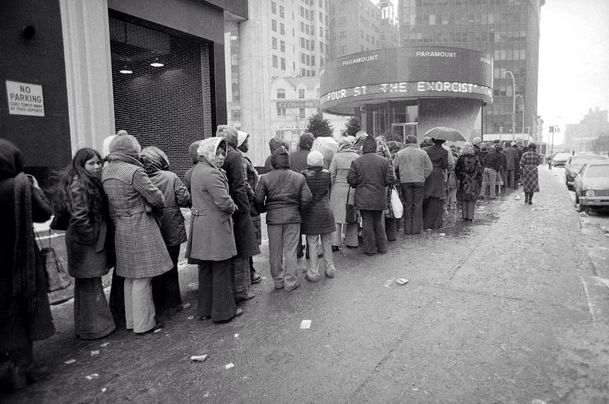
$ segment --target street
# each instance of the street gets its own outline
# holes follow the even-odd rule
[[[541,192],[535,194],[532,205],[525,205],[522,190],[510,192],[494,201],[479,202],[474,223],[463,224],[458,213],[450,213],[444,228],[413,236],[398,235],[387,254],[368,257],[359,250],[343,249],[335,254],[336,277],[311,284],[301,278],[302,287],[292,292],[274,291],[268,267],[268,244],[263,242],[263,254],[255,258],[255,266],[266,279],[251,288],[257,297],[243,304],[244,315],[223,326],[196,319],[197,268],[184,264],[180,271],[183,300],[191,305],[166,323],[161,332],[139,337],[122,329],[100,341],[78,341],[73,336],[71,300],[53,306],[57,335],[35,344],[35,355],[52,373],[48,379],[15,393],[0,392],[0,402],[22,403],[89,402],[374,402],[417,403],[513,402],[522,403],[565,402],[608,402],[609,394],[609,212],[578,213],[573,206],[573,193],[565,189],[562,169],[539,168]],[[191,355],[209,355],[204,362],[190,361]],[[302,320],[311,320],[310,328],[301,329]],[[409,279],[406,285],[396,283],[397,277]]]

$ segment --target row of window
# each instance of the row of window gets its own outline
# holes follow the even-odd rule
[[[278,88],[280,89],[277,89],[277,99],[285,99],[286,97],[286,90],[282,88]],[[299,88],[298,91],[298,98],[303,99],[305,98],[305,89],[301,88]]]
[[[287,115],[287,111],[286,108],[282,107],[281,108],[278,104],[277,109],[277,115],[280,116],[285,116]],[[298,117],[301,118],[306,118],[306,109],[304,108],[299,108],[299,112]]]
[[[315,67],[315,57],[316,56],[303,53],[300,54],[301,58],[301,63],[306,65],[307,66],[311,66]]]
[[[472,43],[476,42],[485,43],[498,43],[500,41],[497,37],[496,33],[490,32],[448,32],[442,31],[420,32],[415,31],[407,32],[403,32],[402,37],[403,41],[420,42],[451,43]],[[526,60],[525,50],[523,49],[515,54],[509,54],[503,53],[495,55],[495,59],[514,60]],[[504,43],[508,41],[507,39],[500,39]],[[503,34],[500,38],[504,38]]]
[[[509,5],[511,6],[525,4],[528,0],[403,0],[399,3],[404,7],[415,7],[452,6],[474,6],[478,7],[483,6],[498,6]]]
[[[412,13],[404,12],[401,18],[405,25],[452,25],[464,25],[473,24],[478,25],[483,24],[487,24],[491,25],[497,23],[515,24],[526,23],[526,15],[519,13],[471,13],[465,14],[458,11],[450,12],[443,12],[439,11],[432,14],[428,13],[416,12],[414,9]]]

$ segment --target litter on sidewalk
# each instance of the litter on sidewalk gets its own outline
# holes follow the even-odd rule
[[[300,327],[300,329],[309,329],[311,326],[312,320],[302,320]]]
[[[225,365],[225,369],[228,369],[226,370],[233,368],[234,366],[234,364],[233,363],[229,363]]]
[[[185,303],[182,305],[183,309],[189,309],[191,306],[191,304],[189,303]]]
[[[64,364],[71,364],[76,362],[76,360],[74,359],[70,359],[65,361],[64,360]]]
[[[99,374],[95,373],[93,373],[85,377],[89,380],[91,380],[95,378],[99,377]]]
[[[105,343],[100,344],[100,347],[106,347],[110,344],[109,342],[105,342]]]
[[[100,354],[100,351],[98,350],[92,350],[90,353],[91,356],[95,356]]]
[[[186,318],[189,320],[195,319],[194,318],[194,316],[191,315]]]
[[[196,362],[203,362],[207,359],[208,355],[206,354],[202,355],[194,355],[190,357],[190,360]]]
[[[388,288],[390,286],[394,279],[392,279],[385,281],[384,286],[384,287]]]
[[[397,283],[401,285],[404,285],[408,283],[408,279],[404,278],[397,278],[396,280],[396,284]]]

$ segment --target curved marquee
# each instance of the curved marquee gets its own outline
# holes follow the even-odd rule
[[[353,54],[328,62],[320,75],[321,108],[325,112],[340,114],[352,114],[355,107],[392,100],[403,100],[423,98],[460,98],[477,99],[485,104],[492,103],[492,60],[487,54],[470,49],[449,47],[431,47],[406,47],[376,50]]]

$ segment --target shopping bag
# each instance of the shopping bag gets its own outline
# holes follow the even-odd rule
[[[349,199],[351,187],[349,187],[345,208],[346,211],[345,218],[346,223],[351,224],[357,223],[357,214],[355,205],[351,203],[350,198]]]
[[[61,261],[58,257],[55,250],[51,245],[50,238],[51,232],[49,229],[49,243],[48,247],[41,248],[40,252],[45,266],[45,270],[47,277],[47,292],[52,292],[67,288],[71,282],[71,278],[67,273]],[[40,238],[38,242],[41,242]]]
[[[403,213],[403,206],[399,197],[399,195],[397,191],[393,186],[391,189],[391,193],[390,198],[392,211],[394,218],[399,219],[402,217]]]

